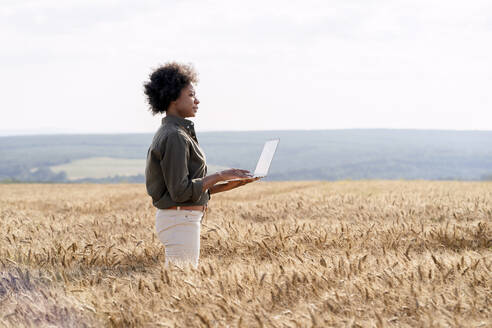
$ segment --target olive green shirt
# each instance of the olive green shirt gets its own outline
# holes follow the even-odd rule
[[[174,206],[206,205],[210,198],[209,190],[203,191],[203,179],[207,173],[207,168],[205,155],[198,143],[192,121],[175,116],[168,115],[162,119],[162,124],[155,134],[148,150],[145,173],[147,193],[152,197],[153,205],[161,210]]]

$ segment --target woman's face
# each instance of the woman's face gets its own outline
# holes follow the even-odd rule
[[[198,109],[199,100],[196,97],[194,88],[192,84],[187,85],[189,86],[184,87],[181,91],[179,98],[175,102],[174,100],[174,105],[175,113],[179,116],[183,118],[190,117],[194,117]]]

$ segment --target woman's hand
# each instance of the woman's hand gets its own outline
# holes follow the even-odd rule
[[[248,180],[248,179],[252,178],[252,174],[249,171],[240,169],[230,169],[219,172],[213,174],[205,177],[203,181],[202,191],[209,189],[211,190],[212,186],[213,186],[219,182],[224,181],[238,179],[244,179]]]
[[[213,186],[209,189],[211,195],[212,194],[231,190],[249,183],[256,181],[260,179],[259,177],[255,177],[253,178],[249,178],[238,180],[228,181],[224,183],[220,183]]]
[[[225,181],[235,179],[240,179],[251,178],[252,174],[247,170],[237,169],[230,169],[222,171],[216,173],[220,176],[221,180],[221,181]]]

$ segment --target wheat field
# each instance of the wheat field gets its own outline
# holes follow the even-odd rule
[[[143,185],[46,185],[26,184],[0,185],[0,327],[352,327],[492,327],[492,227],[492,183],[463,182],[391,181],[346,181],[338,182],[259,182],[225,193],[211,196],[210,209],[202,223],[200,266],[196,269],[189,267],[164,267],[164,248],[154,234],[154,211]]]

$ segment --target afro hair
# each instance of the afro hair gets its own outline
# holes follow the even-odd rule
[[[149,77],[150,80],[144,83],[144,92],[147,97],[150,109],[153,115],[166,112],[171,102],[176,100],[180,97],[181,90],[191,83],[196,84],[198,81],[198,75],[192,64],[182,64],[174,62],[169,62],[164,65],[159,67],[152,72]]]

